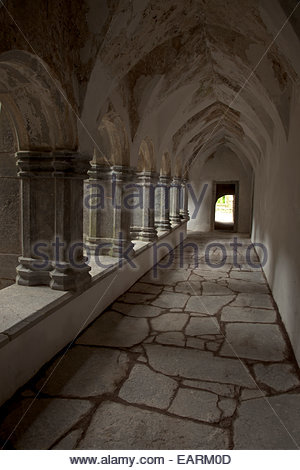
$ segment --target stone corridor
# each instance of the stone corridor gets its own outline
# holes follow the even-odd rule
[[[166,265],[148,273],[80,335],[67,352],[63,352],[45,367],[2,408],[1,443],[8,449],[296,449],[300,444],[300,387],[299,372],[288,340],[264,276],[252,251],[251,261],[246,259],[246,250],[251,240],[239,236],[237,240],[243,244],[235,254],[231,246],[233,235],[217,233],[208,235],[189,235],[184,248],[176,248],[173,260],[167,258],[161,263]],[[223,246],[212,246],[216,241]]]

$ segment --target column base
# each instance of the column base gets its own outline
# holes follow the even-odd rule
[[[16,280],[16,284],[24,286],[47,285],[47,287],[50,283],[50,273],[53,268],[51,264],[47,264],[47,266],[39,268],[38,265],[41,264],[46,264],[45,260],[36,259],[32,258],[18,257],[19,264],[16,269],[17,275]]]
[[[157,232],[155,228],[153,227],[141,227],[138,234],[138,240],[143,241],[149,242],[153,241],[157,239]]]
[[[170,222],[172,227],[179,225],[182,221],[182,220],[179,214],[175,216],[170,216]]]
[[[91,281],[91,276],[89,272],[91,268],[84,263],[82,267],[77,269],[73,267],[68,263],[60,262],[59,266],[55,266],[54,270],[50,274],[51,281],[50,283],[50,287],[55,290],[66,291],[72,290],[76,290],[76,291],[85,289],[89,285]]]
[[[133,251],[134,244],[129,240],[124,239],[102,238],[95,238],[87,237],[86,242],[87,247],[91,253],[97,256],[108,256],[121,258],[126,257],[130,257],[134,256],[134,249]]]
[[[167,220],[161,220],[156,222],[156,229],[159,231],[167,231],[171,230],[172,227],[169,219],[165,219]]]
[[[183,210],[181,211],[180,212],[180,218],[185,221],[186,221],[190,220],[189,213],[188,211]]]
[[[141,230],[141,228],[139,227],[133,226],[131,227],[130,228],[130,235],[132,240],[138,240],[139,234]]]

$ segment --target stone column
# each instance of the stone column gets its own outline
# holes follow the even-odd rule
[[[128,192],[127,186],[133,174],[131,168],[124,166],[112,166],[112,206],[113,210],[112,231],[112,246],[109,255],[121,258],[134,255],[133,244],[131,241],[130,229],[131,217],[130,209],[126,206],[125,202]]]
[[[55,207],[54,180],[52,174],[52,152],[26,151],[20,151],[16,153],[18,174],[21,179],[21,213],[22,255],[19,259],[19,264],[16,269],[17,273],[16,283],[25,286],[42,285],[49,285],[50,281],[50,272],[53,268],[51,263],[52,257],[52,246],[54,231],[54,215]]]
[[[180,197],[180,216],[183,221],[187,221],[189,220],[188,203],[187,181],[186,179],[183,179],[181,184]]]
[[[155,190],[155,223],[157,230],[162,231],[167,231],[171,229],[170,216],[170,186],[171,178],[164,175],[160,175],[158,184]]]
[[[157,237],[157,232],[155,226],[155,187],[157,180],[158,175],[154,172],[149,171],[145,171],[137,174],[138,179],[138,183],[142,189],[142,209],[140,209],[140,229],[138,233],[138,239],[144,241],[154,241]]]
[[[84,201],[85,207],[89,214],[89,226],[88,235],[86,239],[89,249],[93,252],[97,250],[98,254],[109,251],[109,245],[111,245],[113,212],[112,201],[112,172],[111,167],[103,164],[92,163],[89,172],[88,170],[89,180],[87,185],[89,192],[89,194]]]
[[[181,183],[181,179],[178,177],[173,177],[173,179],[170,188],[170,216],[171,226],[175,226],[181,223],[180,210],[180,203]]]
[[[77,153],[62,152],[58,152],[53,155],[53,171],[55,194],[55,239],[53,245],[53,263],[54,269],[50,274],[51,280],[50,285],[52,289],[61,290],[75,290],[82,289],[90,283],[91,277],[89,273],[90,267],[85,263],[86,259],[83,255],[83,182],[86,177],[87,171],[89,167],[88,159]]]
[[[125,200],[127,192],[126,187],[133,173],[129,167],[121,166],[116,166],[110,167],[101,164],[93,163],[89,172],[89,185],[90,193],[87,201],[89,213],[89,233],[86,239],[89,249],[97,255],[105,255],[123,258],[126,251],[126,256],[134,254],[130,234],[130,214],[125,205]]]
[[[139,236],[139,233],[141,229],[142,214],[143,202],[143,189],[138,182],[137,172],[136,169],[132,169],[132,181],[130,185],[131,189],[131,197],[128,201],[131,206],[130,216],[131,224],[130,228],[131,240],[138,240]]]

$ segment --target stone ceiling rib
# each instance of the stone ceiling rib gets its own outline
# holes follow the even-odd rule
[[[100,47],[98,60],[106,76],[112,76],[116,82],[121,105],[127,112],[132,141],[132,153],[136,155],[138,143],[143,135],[150,135],[155,143],[155,151],[160,159],[165,149],[171,151],[173,160],[187,147],[192,154],[204,137],[214,141],[224,133],[232,139],[239,140],[241,147],[247,144],[251,147],[247,153],[253,164],[266,153],[266,149],[276,133],[287,133],[288,129],[284,128],[283,121],[288,112],[293,83],[297,78],[295,71],[276,43],[272,43],[274,33],[262,18],[258,0],[254,0],[249,7],[249,0],[230,1],[218,0],[195,0],[183,2],[178,0],[132,2],[121,0],[114,13],[109,28]],[[99,101],[103,105],[108,98],[103,95]]]

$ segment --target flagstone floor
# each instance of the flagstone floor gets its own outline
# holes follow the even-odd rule
[[[148,273],[83,332],[66,354],[62,353],[46,366],[1,410],[2,420],[0,431],[1,442],[9,449],[295,449],[300,445],[300,387],[299,372],[285,332],[264,276],[252,251],[251,260],[246,258],[246,249],[250,242],[247,238],[238,238],[243,245],[235,255],[231,246],[233,234],[214,233],[207,236],[189,235],[183,254],[179,247],[173,252],[174,260],[165,259],[161,264],[172,261],[171,265]]]

